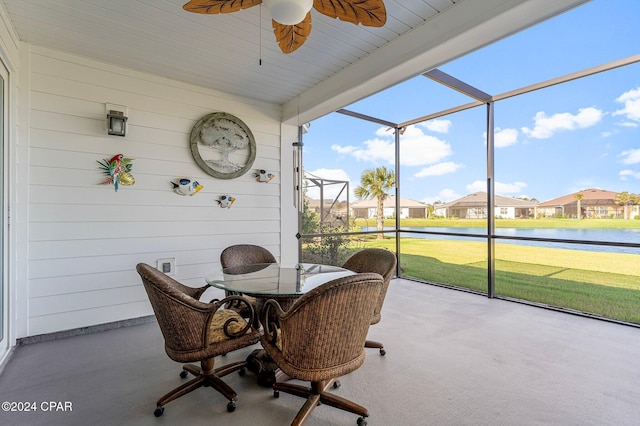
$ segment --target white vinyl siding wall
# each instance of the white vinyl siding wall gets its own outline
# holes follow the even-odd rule
[[[226,246],[237,243],[253,243],[263,245],[279,259],[281,248],[280,198],[281,188],[280,107],[239,98],[210,90],[34,46],[23,45],[30,53],[21,55],[21,81],[28,82],[25,111],[29,114],[20,118],[23,128],[20,134],[29,139],[28,273],[26,297],[28,306],[27,323],[21,334],[35,335],[148,315],[153,313],[134,266],[140,261],[155,265],[158,258],[176,257],[176,279],[189,285],[202,286],[206,273],[219,266],[219,254]],[[233,180],[218,180],[204,173],[192,160],[188,138],[193,125],[202,116],[214,111],[223,111],[237,116],[249,126],[256,139],[257,155],[253,166],[275,172],[276,178],[267,184],[257,182],[252,171]],[[136,181],[134,186],[121,186],[117,194],[112,185],[98,186],[103,177],[96,160],[107,159],[118,153],[134,158],[132,173]],[[105,102],[128,107],[127,137],[107,136],[105,128]],[[180,177],[196,178],[205,188],[190,198],[173,193],[170,181]],[[215,201],[223,193],[238,198],[231,209],[220,208]]]

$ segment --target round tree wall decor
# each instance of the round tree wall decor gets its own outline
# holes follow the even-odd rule
[[[190,146],[193,157],[197,164],[208,174],[219,179],[232,179],[243,175],[252,167],[256,154],[256,148],[254,136],[248,126],[240,119],[230,114],[222,112],[209,113],[197,121],[191,132]]]

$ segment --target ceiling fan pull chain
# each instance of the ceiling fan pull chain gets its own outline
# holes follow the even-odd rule
[[[259,16],[259,27],[258,25],[259,31],[259,66],[263,65],[262,64],[262,30],[261,32],[262,24],[262,13],[263,7],[262,3],[258,6],[260,7]]]

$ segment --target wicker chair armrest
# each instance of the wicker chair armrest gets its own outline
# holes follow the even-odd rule
[[[165,294],[172,299],[179,303],[202,312],[207,312],[214,308],[208,303],[200,302],[198,299],[209,286],[197,288],[187,286],[166,275],[160,273],[154,268],[149,265],[140,263],[136,268],[142,279],[148,282],[157,282],[157,290]]]
[[[264,338],[275,346],[278,335],[278,330],[280,327],[280,322],[286,313],[275,299],[270,299],[265,302],[263,309],[263,317],[262,321],[264,334]]]
[[[206,285],[205,286],[197,288],[191,288],[191,290],[189,290],[188,294],[195,299],[199,300],[202,295],[206,290],[210,288],[210,286]]]

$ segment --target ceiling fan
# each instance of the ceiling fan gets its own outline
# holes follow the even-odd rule
[[[386,23],[386,11],[383,0],[191,0],[184,5],[183,9],[190,12],[205,14],[215,14],[236,12],[263,3],[270,13],[276,39],[282,52],[286,54],[293,52],[305,42],[311,31],[311,7],[315,8],[319,12],[329,17],[352,23],[356,25],[361,24],[365,26],[380,27]]]

